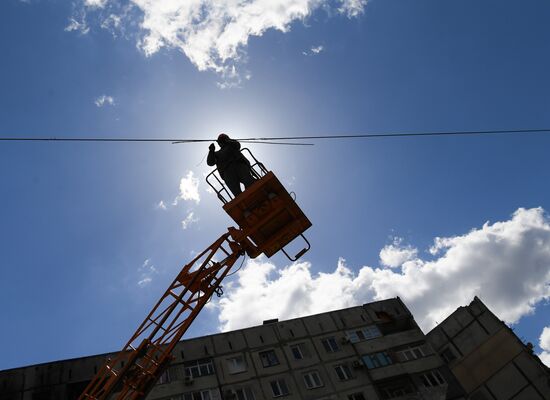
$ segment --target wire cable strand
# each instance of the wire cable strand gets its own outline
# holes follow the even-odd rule
[[[446,136],[486,135],[518,134],[533,133],[550,133],[550,129],[528,129],[506,130],[488,130],[466,131],[441,131],[419,132],[398,132],[376,133],[354,134],[330,135],[308,136],[271,137],[265,137],[247,138],[247,140],[261,141],[266,140],[274,141],[275,140],[306,140],[329,139],[354,139],[365,138],[400,137]]]
[[[526,129],[504,130],[450,131],[408,132],[366,133],[362,134],[320,135],[287,136],[269,137],[236,138],[236,140],[246,143],[289,145],[304,145],[309,146],[314,145],[311,143],[278,142],[280,141],[307,140],[322,140],[331,139],[336,140],[349,139],[388,138],[444,136],[462,136],[485,135],[519,134],[542,133],[550,133],[550,128],[542,129]],[[147,138],[125,138],[103,137],[5,137],[0,137],[0,142],[13,141],[41,141],[64,142],[168,142],[173,144],[215,142],[215,139]]]
[[[172,144],[204,143],[205,142],[215,142],[215,139],[188,139],[150,138],[111,138],[89,137],[78,138],[62,137],[0,137],[0,141],[16,141],[29,142],[33,141],[46,142],[146,142],[168,142]],[[263,140],[245,139],[237,139],[243,143],[250,143],[259,144],[278,145],[301,146],[314,146],[314,143],[304,143],[272,142]]]

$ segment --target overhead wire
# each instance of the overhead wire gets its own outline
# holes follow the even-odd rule
[[[263,137],[247,138],[247,140],[261,141],[266,140],[272,141],[277,140],[306,140],[329,139],[349,139],[370,138],[393,137],[408,137],[443,136],[454,136],[477,135],[496,135],[507,134],[530,133],[550,133],[550,129],[528,129],[506,130],[487,130],[465,131],[439,131],[417,132],[397,132],[375,133],[353,134],[332,135],[302,136],[272,137]]]
[[[438,131],[404,132],[367,133],[353,134],[315,135],[261,137],[235,138],[241,142],[246,143],[281,145],[287,145],[310,146],[314,144],[310,143],[305,143],[287,142],[297,140],[333,140],[356,139],[383,138],[422,137],[447,136],[501,135],[510,134],[550,133],[550,128],[544,128],[541,129],[488,130],[462,131]],[[170,138],[126,138],[104,137],[13,137],[0,137],[0,142],[15,141],[29,142],[32,141],[55,142],[143,142],[147,143],[158,142],[168,142],[174,144],[182,144],[212,142],[216,139],[192,139]]]
[[[76,137],[0,137],[0,141],[16,141],[29,142],[33,141],[46,142],[147,142],[168,142],[172,144],[200,143],[209,142],[214,142],[216,139],[181,139],[159,138],[120,138],[84,137],[80,138]],[[250,139],[237,139],[243,143],[252,143],[278,145],[307,146],[312,146],[315,144],[309,143],[297,143],[277,142],[273,142],[262,140],[261,141]]]

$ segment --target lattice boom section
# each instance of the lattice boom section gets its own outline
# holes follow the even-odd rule
[[[219,290],[220,283],[243,252],[240,246],[230,239],[229,234],[225,234],[188,264],[184,267],[120,353],[111,359],[102,367],[78,400],[101,400],[105,399],[134,400],[144,398],[167,367],[172,359],[172,350],[201,310],[215,292]]]

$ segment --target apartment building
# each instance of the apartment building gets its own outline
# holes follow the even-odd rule
[[[460,307],[427,335],[428,340],[451,370],[468,394],[471,400],[550,400],[550,371],[533,352],[533,346],[522,342],[511,329],[494,315],[479,298],[475,297],[468,306]]]
[[[463,399],[463,390],[440,357],[432,349],[407,308],[399,298],[395,298],[341,310],[284,321],[270,320],[260,326],[186,340],[179,343],[174,353],[175,359],[149,395],[149,400],[265,400],[278,398],[315,400],[438,399]],[[0,400],[72,400],[77,398],[109,354],[106,354],[0,371]]]

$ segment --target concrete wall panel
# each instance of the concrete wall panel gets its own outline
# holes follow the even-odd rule
[[[487,386],[493,394],[495,394],[498,400],[509,400],[515,394],[528,384],[522,375],[513,364],[507,364],[504,368],[499,371],[489,379],[486,383]]]
[[[527,387],[519,393],[510,400],[542,400],[543,398],[540,394],[535,391],[533,387]],[[545,396],[544,398],[545,400],[549,397]]]
[[[548,367],[544,366],[542,363],[535,359],[526,352],[522,352],[519,356],[514,359],[514,362],[521,371],[526,375],[529,380],[544,397],[545,400],[550,400],[550,378],[548,372]]]

